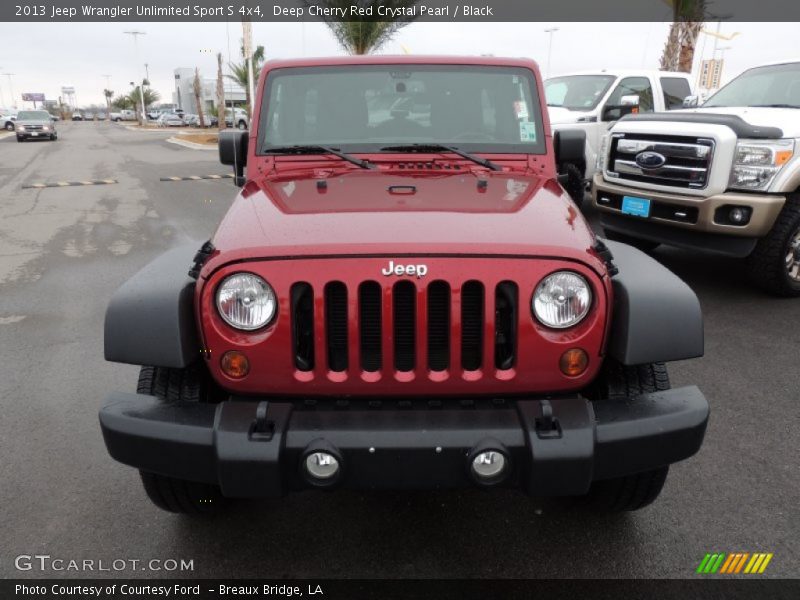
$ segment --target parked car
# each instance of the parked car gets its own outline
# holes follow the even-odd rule
[[[183,114],[183,123],[188,126],[199,126],[200,122],[199,119],[199,115],[189,113]]]
[[[17,118],[16,113],[2,113],[0,116],[0,123],[5,131],[14,131],[15,126],[15,122]]]
[[[577,203],[583,202],[586,185],[593,178],[600,143],[610,124],[627,114],[640,113],[663,112],[682,108],[685,99],[692,95],[692,80],[689,74],[684,73],[648,70],[604,69],[567,74],[547,79],[544,83],[550,119],[554,131],[577,128],[586,132],[586,155],[583,161],[575,165],[561,165],[559,169],[570,177],[565,188]]]
[[[105,112],[101,112],[97,113],[97,120],[101,120],[102,121],[106,120],[107,116]]]
[[[800,296],[800,62],[783,62],[750,68],[722,88],[699,108],[662,114],[625,117],[613,126],[606,137],[598,172],[594,178],[594,203],[601,213],[601,222],[609,237],[650,249],[662,244],[746,259],[746,271],[754,282],[776,295]]]
[[[241,130],[249,129],[249,119],[246,110],[236,107],[232,110],[229,108],[225,111],[226,127],[234,127]]]
[[[90,112],[86,112],[85,114],[84,112],[84,120],[90,121],[95,119],[95,113]]]
[[[136,121],[136,114],[134,110],[126,109],[116,112],[111,112],[109,116],[111,120],[116,122],[125,121]]]
[[[552,138],[537,64],[527,59],[371,56],[267,62],[254,105],[263,108],[251,131],[224,130],[219,137],[220,161],[234,167],[234,184],[244,187],[208,243],[177,247],[156,259],[120,288],[109,303],[104,326],[106,360],[142,366],[136,393],[111,392],[99,418],[110,456],[140,470],[145,492],[159,508],[198,515],[223,508],[226,498],[257,498],[316,488],[418,489],[519,487],[536,496],[565,496],[611,510],[636,510],[659,495],[670,464],[695,454],[703,441],[709,405],[697,387],[670,388],[664,362],[703,354],[702,316],[697,298],[687,285],[652,258],[630,246],[598,239],[559,184],[556,164],[583,158],[583,131],[557,131]],[[412,96],[425,119],[403,112],[371,114],[368,99],[379,93]],[[263,97],[281,90],[281,102]],[[512,109],[524,102],[526,115]]]
[[[19,111],[15,124],[16,137],[18,142],[22,142],[29,139],[48,139],[52,141],[57,140],[57,133],[55,125],[49,113],[44,110],[33,110],[29,111]]]
[[[73,121],[84,121],[84,117],[80,112],[76,111],[75,110],[72,114],[71,119]]]
[[[178,115],[173,113],[162,113],[155,122],[161,127],[176,127],[183,126],[184,122],[182,118]]]

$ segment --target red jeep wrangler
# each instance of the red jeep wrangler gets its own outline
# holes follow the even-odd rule
[[[582,132],[551,133],[537,64],[522,59],[430,57],[356,57],[270,62],[261,73],[251,131],[226,131],[220,135],[220,161],[233,165],[240,193],[209,243],[167,252],[124,284],[110,302],[105,320],[105,358],[142,366],[137,393],[113,392],[99,417],[110,456],[140,470],[146,493],[163,510],[198,514],[217,510],[226,498],[265,497],[311,488],[429,488],[518,486],[535,496],[570,496],[607,510],[634,510],[651,503],[660,492],[670,464],[695,454],[702,442],[710,408],[696,386],[670,390],[664,362],[703,355],[702,317],[695,293],[668,270],[633,247],[597,239],[560,184],[559,166],[584,157]]]

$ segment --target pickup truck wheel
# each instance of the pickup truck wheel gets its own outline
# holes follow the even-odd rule
[[[150,500],[158,507],[169,512],[185,514],[192,516],[210,516],[222,510],[227,503],[218,486],[205,483],[194,482],[142,471],[140,471],[143,487]],[[217,394],[207,373],[201,363],[182,369],[176,369],[148,366],[142,367],[137,386],[137,393],[153,395],[167,402],[208,402],[217,399]]]
[[[8,131],[13,131],[15,128],[14,123],[12,122],[6,122],[4,128]]]
[[[237,126],[239,130],[243,130],[247,129],[247,124],[244,120],[240,120],[237,125]]]
[[[748,271],[752,281],[767,292],[780,296],[795,297],[800,296],[800,192],[789,196],[771,231],[763,238],[759,240],[754,251],[748,258]]]
[[[624,234],[610,230],[605,230],[605,235],[607,239],[627,244],[636,248],[644,252],[650,252],[656,249],[660,244],[656,242],[637,238]]]
[[[576,499],[580,506],[599,512],[618,512],[638,510],[652,503],[661,492],[669,470],[668,465],[656,469],[622,477],[597,481],[593,483],[587,495]],[[670,388],[669,378],[666,367],[663,363],[627,366],[608,359],[604,366],[602,374],[590,396],[603,399],[594,401],[621,402],[633,395],[666,390]]]

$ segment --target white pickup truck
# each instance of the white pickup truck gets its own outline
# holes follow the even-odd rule
[[[117,112],[111,112],[109,115],[109,119],[116,122],[125,121],[136,121],[136,111],[128,109],[124,109]]]
[[[570,175],[566,189],[577,203],[582,201],[585,189],[585,181],[590,181],[595,171],[596,159],[602,138],[611,124],[627,114],[661,112],[683,108],[684,99],[692,95],[692,85],[690,75],[685,73],[650,70],[603,70],[572,73],[547,79],[544,83],[548,109],[552,130],[580,129],[586,132],[585,163],[576,165],[559,165],[559,171]]]
[[[800,296],[800,60],[758,66],[747,70],[716,93],[699,108],[660,114],[627,116],[614,125],[606,137],[594,181],[593,202],[601,214],[601,222],[608,237],[649,249],[664,244],[747,259],[747,272],[754,281],[769,292],[785,296]]]

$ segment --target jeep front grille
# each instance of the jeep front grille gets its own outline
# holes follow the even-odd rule
[[[294,367],[300,371],[313,371],[320,356],[325,356],[327,370],[336,374],[359,369],[369,375],[393,369],[399,376],[421,372],[446,373],[457,367],[466,372],[477,372],[489,369],[504,371],[514,368],[517,356],[518,291],[516,283],[508,281],[499,282],[490,295],[492,301],[487,307],[487,295],[483,282],[467,281],[458,289],[452,289],[448,282],[436,279],[427,284],[413,279],[384,284],[374,281],[362,281],[354,291],[341,281],[332,281],[317,289],[304,281],[291,285],[290,302]],[[315,322],[314,304],[324,306],[322,323]],[[350,339],[356,340],[358,359],[355,366],[351,358]],[[491,345],[487,344],[486,335],[491,335]],[[454,314],[460,323],[454,322]]]
[[[637,134],[614,134],[611,139],[607,175],[613,178],[682,188],[701,189],[707,187],[714,151],[714,141],[710,139],[679,136],[661,136]],[[664,164],[656,167],[644,167],[637,163],[636,156],[645,151],[654,152],[663,156],[665,160]]]

